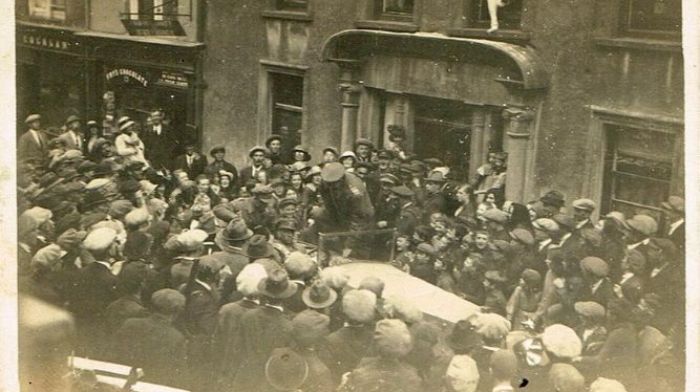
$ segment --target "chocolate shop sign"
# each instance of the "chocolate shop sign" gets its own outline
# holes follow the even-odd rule
[[[149,81],[140,73],[134,70],[127,68],[116,68],[106,73],[106,78],[109,82],[116,78],[120,78],[124,83],[128,83],[133,80],[145,87],[149,86]]]

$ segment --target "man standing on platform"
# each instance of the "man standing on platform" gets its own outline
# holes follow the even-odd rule
[[[151,113],[151,125],[146,128],[143,133],[142,138],[146,148],[146,157],[150,162],[153,168],[157,170],[171,167],[170,163],[174,155],[174,151],[178,144],[178,138],[173,129],[162,122],[164,117],[162,110],[156,110]]]

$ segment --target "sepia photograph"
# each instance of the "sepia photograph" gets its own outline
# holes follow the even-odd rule
[[[700,44],[688,40],[690,1],[661,0],[8,0],[8,73],[14,94],[4,94],[4,113],[14,111],[15,134],[5,131],[4,181],[12,177],[0,222],[17,221],[4,235],[14,244],[0,275],[16,283],[14,314],[2,311],[13,331],[5,340],[16,342],[15,375],[6,367],[0,374],[17,380],[7,392],[426,392],[692,392],[690,351],[696,352],[697,305],[686,290],[697,277],[687,273],[686,241],[698,228],[686,222],[686,200],[693,200],[689,175],[699,165],[686,145],[687,94],[700,87],[685,57]]]

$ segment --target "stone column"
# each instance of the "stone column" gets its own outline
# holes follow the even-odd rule
[[[532,122],[535,112],[531,109],[513,107],[503,110],[503,116],[506,121],[504,128],[506,132],[506,152],[508,152],[506,188],[506,199],[516,202],[524,202],[527,182],[527,176],[529,172],[529,146]]]
[[[358,65],[356,62],[339,63],[341,70],[341,77],[338,87],[342,94],[342,99],[341,103],[342,111],[341,136],[341,148],[340,152],[347,150],[352,150],[355,141],[357,137],[357,132],[359,105],[360,94],[362,89],[358,81],[357,73]]]
[[[488,152],[484,150],[486,136],[485,123],[486,114],[485,113],[486,109],[482,107],[474,108],[472,115],[471,130],[469,172],[469,179],[473,178],[478,168],[485,163]]]

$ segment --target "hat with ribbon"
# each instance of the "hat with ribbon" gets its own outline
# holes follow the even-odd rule
[[[215,241],[222,249],[228,246],[227,242],[232,242],[245,241],[253,236],[253,232],[247,226],[244,220],[239,218],[234,217],[233,219],[229,221],[227,226],[216,234]]]
[[[243,253],[248,257],[252,259],[266,258],[270,258],[274,257],[275,253],[275,249],[267,240],[264,235],[253,235],[250,239],[242,248]]]
[[[304,289],[302,293],[302,300],[309,308],[318,309],[322,309],[327,308],[337,301],[338,293],[320,281],[315,281],[312,285]]]

